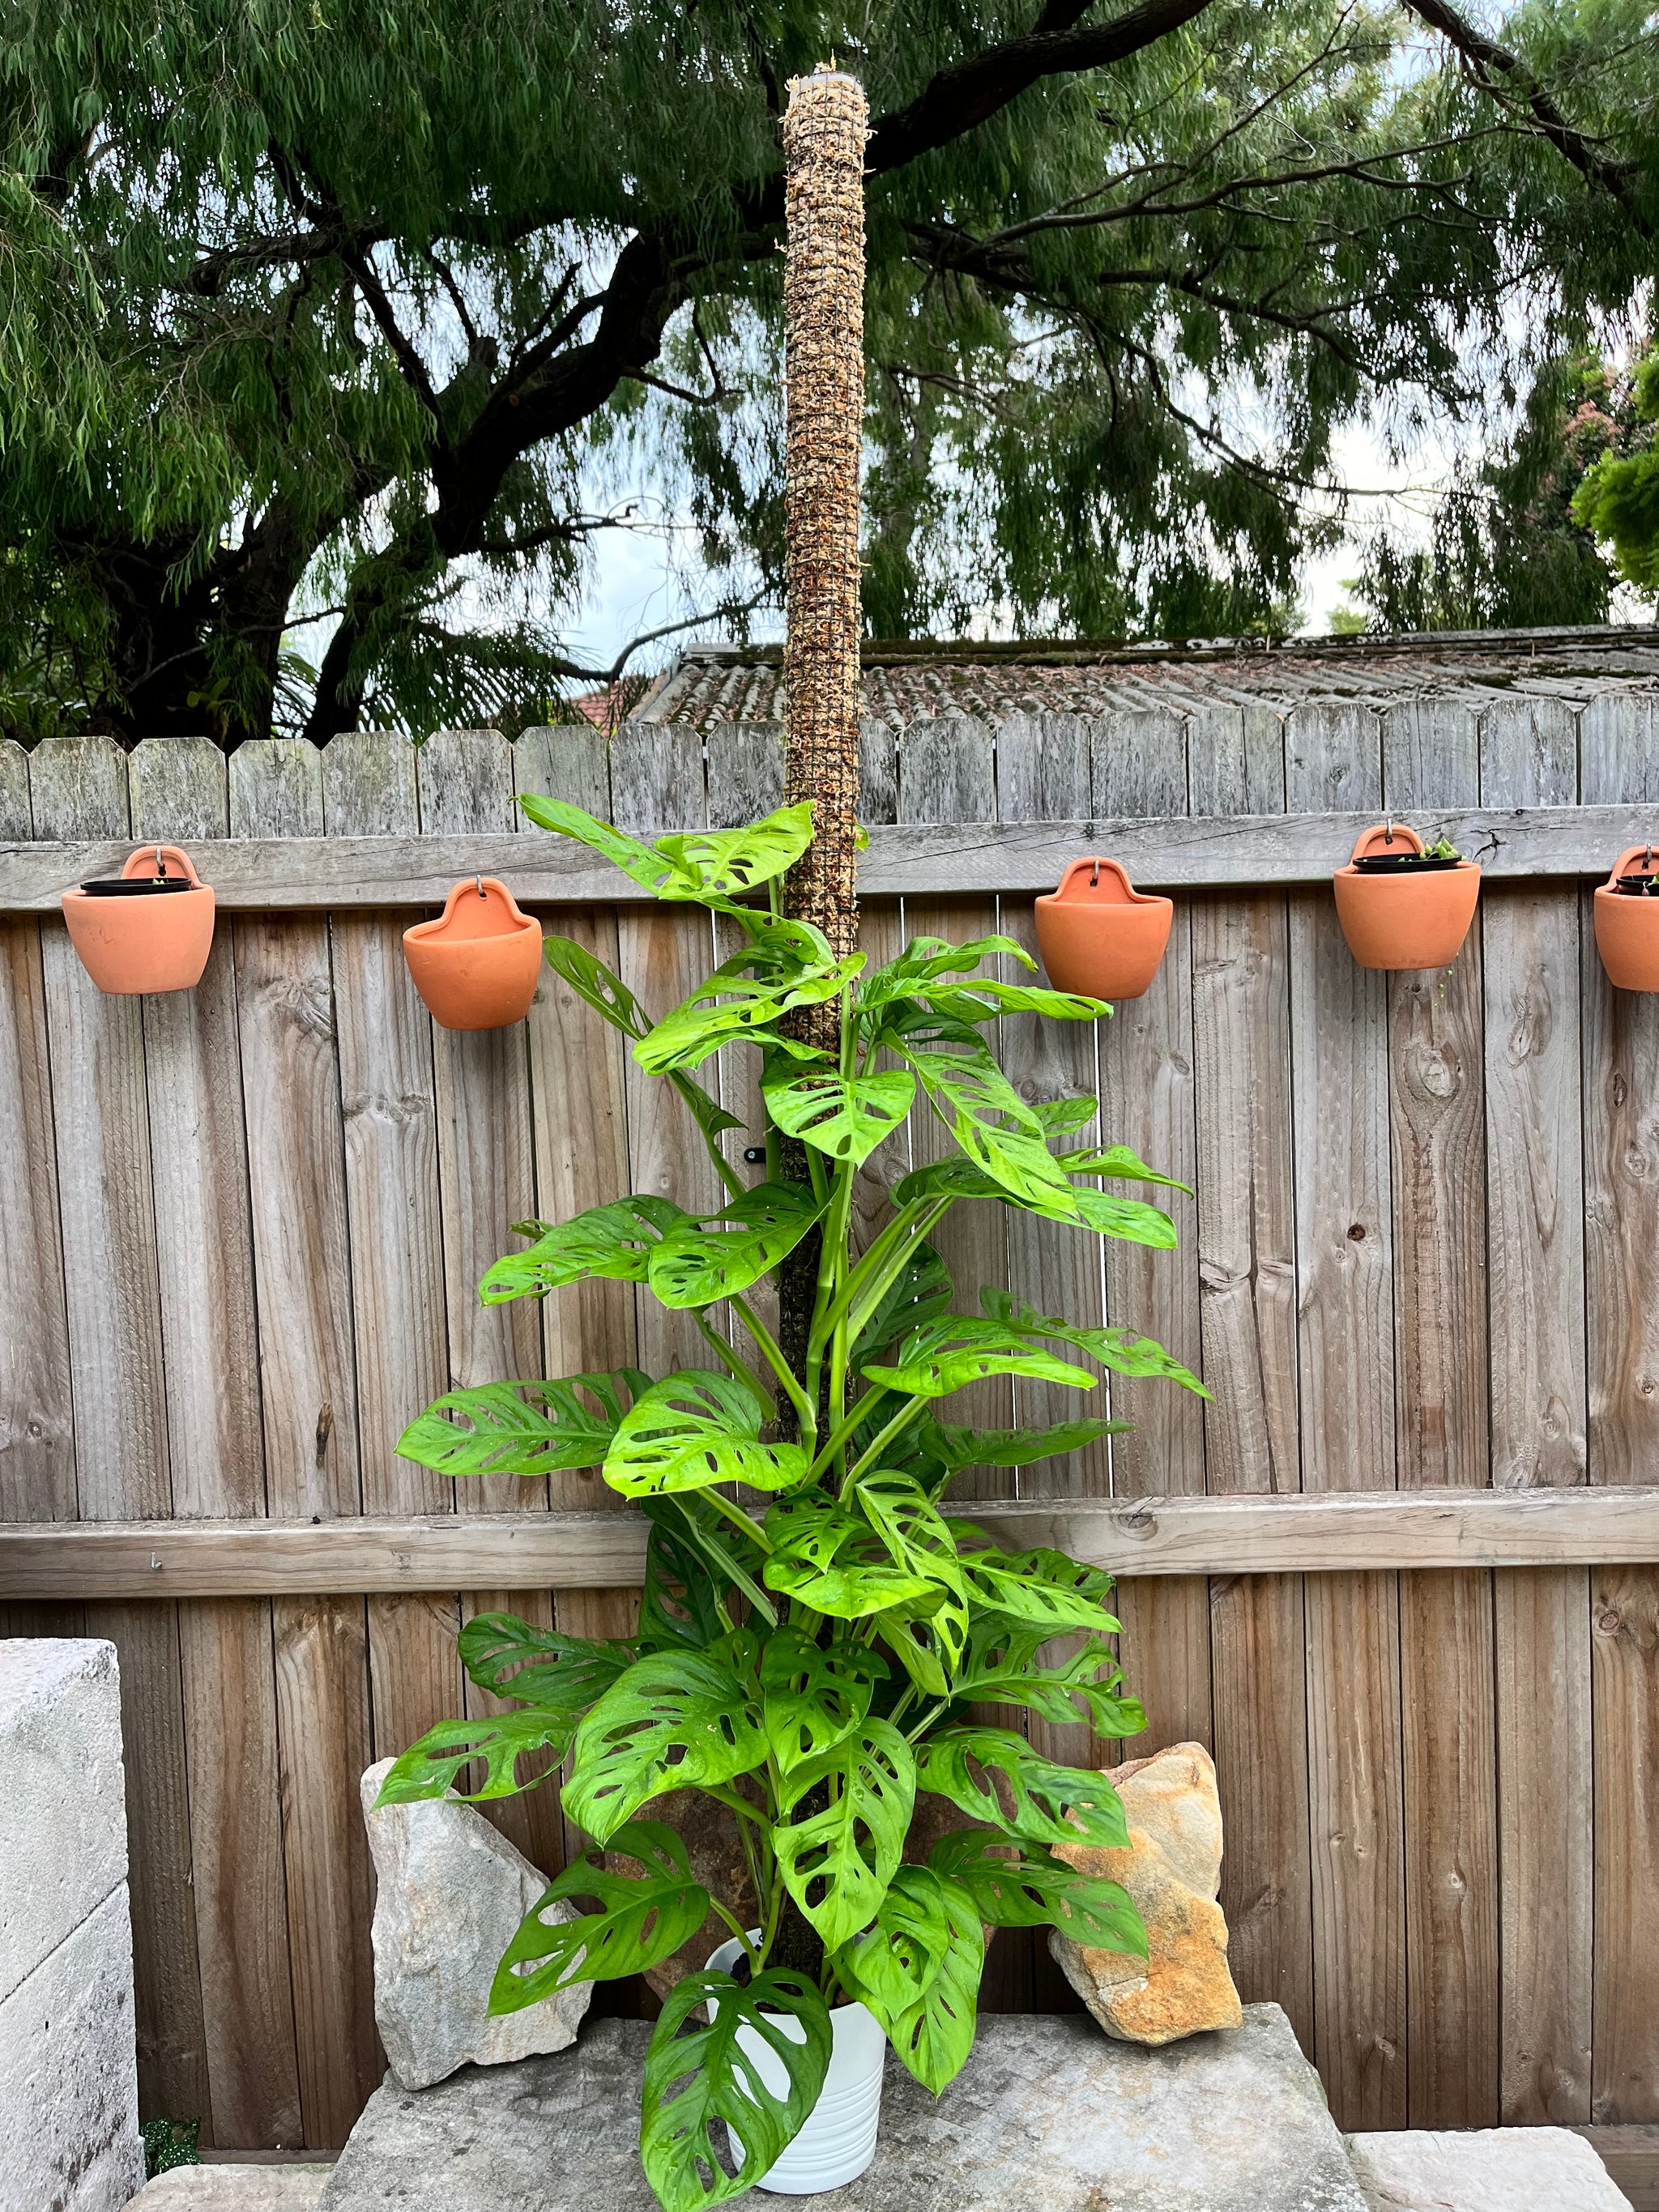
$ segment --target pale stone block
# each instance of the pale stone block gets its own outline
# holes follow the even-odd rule
[[[592,1997],[592,1981],[579,1981],[522,2012],[492,2018],[486,2008],[494,1974],[513,1935],[549,1886],[545,1877],[472,1807],[453,1798],[375,1808],[375,1800],[392,1760],[368,1768],[362,1779],[362,1800],[378,1886],[373,1923],[376,2021],[394,2077],[406,2088],[419,2089],[445,2078],[464,2064],[499,2065],[533,2054],[559,2051],[572,2043]],[[555,1919],[579,1917],[574,1907],[563,1902],[552,1910]]]
[[[143,2182],[143,2151],[138,2129],[132,1960],[128,1894],[124,1882],[0,2004],[0,2076],[9,2121],[3,2160],[0,2158],[0,2212],[121,2212]]]
[[[986,2016],[964,2069],[936,2100],[889,2056],[878,2150],[865,2174],[832,2196],[800,2200],[836,2212],[1366,2212],[1316,2076],[1279,2007],[1255,2005],[1233,2035],[1200,2035],[1159,2051],[1112,2042],[1080,2018]],[[591,2023],[574,2049],[509,2068],[466,2070],[420,2094],[385,2083],[371,2100],[325,2188],[319,2212],[659,2212],[638,2162],[638,2103],[648,2024],[607,2019]]]
[[[1629,2203],[1589,2144],[1568,2129],[1539,2126],[1461,2132],[1417,2130],[1370,2133],[1347,2136],[1346,2148],[1371,2212],[1630,2212]]]
[[[148,2184],[133,2201],[130,2212],[315,2212],[331,2168],[326,2164],[300,2164],[279,2166],[204,2164],[172,2169]]]
[[[0,1640],[0,2001],[7,1997],[126,1879],[126,1841],[118,1678],[114,1645],[89,1638]]]

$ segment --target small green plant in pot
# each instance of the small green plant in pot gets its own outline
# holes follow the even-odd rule
[[[1006,1376],[1092,1391],[1100,1369],[1201,1388],[1160,1346],[1127,1329],[1081,1327],[989,1289],[965,1312],[930,1238],[952,1206],[992,1202],[1152,1247],[1176,1241],[1164,1212],[1103,1185],[1166,1182],[1124,1148],[1075,1141],[1097,1106],[1090,1096],[1030,1105],[1001,1074],[984,1031],[1004,1012],[1090,1020],[1101,1003],[980,972],[1000,956],[1035,966],[1011,939],[918,940],[875,970],[780,910],[779,880],[811,842],[811,807],[793,806],[745,830],[638,842],[568,805],[526,799],[536,822],[588,843],[658,899],[697,902],[742,933],[741,947],[683,1005],[653,1024],[620,980],[572,941],[548,939],[550,963],[682,1096],[731,1198],[708,1217],[643,1194],[520,1231],[531,1240],[485,1274],[485,1301],[545,1295],[591,1275],[635,1281],[695,1321],[709,1348],[706,1365],[653,1380],[634,1370],[452,1391],[411,1425],[400,1452],[446,1474],[540,1474],[592,1466],[651,1522],[639,1629],[627,1641],[589,1642],[498,1615],[473,1620],[460,1640],[472,1680],[520,1703],[501,1717],[441,1723],[395,1763],[381,1803],[440,1796],[471,1768],[476,1799],[507,1796],[571,1758],[562,1809],[594,1841],[525,1919],[495,1975],[493,2011],[531,2006],[572,1979],[630,1976],[670,1958],[713,1912],[731,1929],[732,1966],[690,1973],[676,1985],[652,2037],[642,2093],[641,2160],[665,2212],[722,2203],[772,2170],[813,2112],[846,2008],[866,2007],[910,2073],[937,2094],[972,2047],[985,1926],[1054,1925],[1086,1945],[1144,1952],[1145,1931],[1121,1888],[1074,1871],[1054,1846],[1127,1842],[1122,1807],[1106,1778],[1046,1759],[1016,1730],[980,1724],[969,1708],[987,1701],[1121,1737],[1145,1725],[1114,1658],[1106,1572],[1047,1549],[1008,1555],[945,1500],[952,1475],[971,1466],[1014,1468],[1081,1449],[1115,1425],[1090,1417],[1040,1428],[978,1431],[941,1419],[941,1402],[969,1382]],[[728,1810],[741,1833],[759,1929],[696,1879],[681,1833],[641,1809],[676,1790],[698,1790]],[[719,1151],[723,1115],[693,1071],[735,1041],[759,1048],[767,1121],[767,1180],[746,1188]],[[939,1117],[956,1149],[896,1182],[890,1219],[860,1253],[852,1236],[854,1176],[921,1104]],[[761,1307],[764,1281],[815,1231],[819,1252],[803,1372],[793,1371]],[[918,1791],[937,1794],[976,1825],[946,1833],[921,1864],[904,1858]],[[839,1051],[820,1050],[788,1032],[791,1010],[836,1006]],[[805,1179],[784,1179],[783,1138],[805,1146]],[[564,1899],[586,1901],[576,1919],[543,1917]]]

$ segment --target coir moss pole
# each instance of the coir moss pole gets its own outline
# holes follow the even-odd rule
[[[814,842],[785,882],[785,912],[821,928],[837,957],[853,951],[857,938],[856,849],[860,782],[860,464],[863,407],[864,167],[868,107],[862,88],[850,76],[823,68],[791,83],[783,131],[787,244],[785,281],[787,402],[786,482],[787,631],[784,657],[787,804],[812,802]],[[820,1242],[815,1233],[796,1249],[781,1277],[781,1346],[796,1371],[805,1375],[806,1328],[814,1294]],[[800,1010],[792,1019],[802,1040],[834,1053],[839,1035],[839,1010],[835,1003]],[[809,1175],[803,1148],[786,1142],[781,1162],[786,1177],[805,1182]]]

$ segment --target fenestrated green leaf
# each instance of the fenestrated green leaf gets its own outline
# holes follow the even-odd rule
[[[953,1694],[952,1672],[960,1655],[963,1641],[959,1622],[952,1619],[945,1634],[936,1632],[933,1615],[955,1601],[941,1596],[937,1585],[932,1585],[927,1603],[913,1601],[888,1608],[876,1616],[876,1630],[908,1674],[918,1692],[927,1697],[942,1698]]]
[[[526,1250],[503,1255],[487,1270],[479,1285],[479,1296],[484,1304],[503,1303],[525,1296],[541,1296],[557,1287],[587,1277],[644,1281],[650,1255],[663,1236],[688,1218],[669,1200],[648,1195],[635,1195],[586,1210],[563,1223],[544,1228]]]
[[[1133,1377],[1158,1377],[1171,1380],[1207,1399],[1211,1395],[1197,1377],[1174,1358],[1156,1340],[1129,1329],[1081,1328],[1055,1317],[1045,1316],[1011,1293],[988,1286],[981,1288],[981,1303],[988,1318],[1048,1340],[1064,1343],[1085,1351],[1109,1370]]]
[[[547,1382],[503,1382],[452,1391],[437,1399],[406,1429],[397,1445],[398,1455],[453,1478],[498,1474],[534,1477],[600,1465],[630,1400],[635,1401],[649,1389],[649,1378],[638,1370],[625,1369]]]
[[[735,1589],[747,1601],[754,1613],[769,1626],[776,1626],[777,1611],[758,1581],[765,1553],[699,1494],[684,1493],[645,1503],[648,1512],[653,1506],[674,1511],[681,1521],[683,1539],[689,1553],[696,1557],[717,1590],[727,1595]]]
[[[608,1867],[604,1854],[591,1850],[568,1864],[521,1922],[496,1968],[488,2005],[492,2015],[515,2012],[550,1997],[577,1978],[593,1981],[621,1978],[658,1965],[696,1933],[710,1910],[708,1891],[693,1876],[684,1841],[673,1827],[653,1820],[627,1823],[611,1838],[608,1851],[638,1863],[641,1874],[629,1876]],[[544,1917],[565,1899],[597,1899],[600,1909],[571,1919]]]
[[[869,1647],[850,1642],[823,1646],[799,1626],[781,1626],[764,1644],[761,1668],[763,1723],[780,1771],[787,1773],[804,1761],[825,1754],[848,1736],[867,1715],[876,1684],[889,1673],[885,1662]]]
[[[917,1244],[898,1273],[859,1328],[849,1353],[849,1364],[854,1371],[861,1370],[866,1360],[890,1346],[896,1339],[948,1312],[954,1292],[951,1275],[943,1260],[929,1243]]]
[[[676,874],[658,889],[664,899],[696,899],[714,903],[733,900],[782,874],[806,850],[812,836],[811,801],[777,810],[756,823],[724,830],[700,830],[665,836],[656,841],[656,850],[674,864]]]
[[[636,1655],[629,1643],[587,1639],[539,1628],[510,1613],[477,1614],[460,1629],[458,1650],[471,1680],[494,1695],[579,1717],[632,1664]]]
[[[809,1187],[782,1182],[758,1184],[713,1215],[685,1218],[665,1236],[650,1256],[647,1276],[650,1289],[663,1304],[673,1309],[701,1307],[744,1291],[793,1250],[824,1210]]]
[[[726,1640],[703,1650],[655,1654],[641,1660],[615,1683],[582,1721],[576,1733],[574,1769],[562,1798],[567,1814],[600,1843],[607,1841],[647,1800],[661,1791],[724,1784],[765,1762],[768,1749],[757,1690],[726,1662]]]
[[[772,1829],[772,1844],[781,1875],[799,1907],[831,1950],[871,1923],[898,1867],[914,1806],[916,1770],[910,1746],[889,1722],[866,1717],[833,1748],[793,1767],[781,1780],[778,1802],[781,1817],[793,1812],[821,1783],[829,1784],[829,1807],[796,1821],[781,1817]]]
[[[1072,1724],[1086,1718],[1097,1735],[1116,1739],[1141,1733],[1146,1723],[1141,1702],[1122,1688],[1123,1674],[1109,1645],[1085,1635],[1073,1651],[1055,1657],[1048,1632],[1002,1614],[975,1611],[971,1619],[968,1649],[953,1693],[961,1698],[1027,1707],[1054,1724]]]
[[[967,1892],[953,1881],[940,1880],[940,1896],[951,1929],[951,1941],[939,1969],[917,2000],[896,2014],[885,2017],[877,2003],[871,2003],[896,2055],[918,2081],[936,2095],[957,2075],[972,2049],[975,2030],[977,1998],[984,1964],[984,1940],[981,1922]]]
[[[952,1831],[939,1839],[929,1854],[929,1864],[940,1876],[957,1883],[968,1893],[981,1920],[997,1927],[1052,1925],[1080,1945],[1145,1956],[1147,1942],[1143,1922],[1127,1891],[1118,1882],[1084,1875],[1037,1844],[1015,1843],[983,1828]]]
[[[834,1959],[837,1975],[848,1992],[868,2003],[884,2024],[917,2002],[938,1973],[951,1943],[951,1926],[939,1877],[928,1868],[901,1864],[878,1911],[873,1928],[841,1947]]]
[[[1103,1607],[1112,1578],[1099,1569],[1086,1566],[1054,1550],[1041,1548],[1014,1555],[978,1547],[964,1551],[961,1571],[976,1607],[1007,1615],[1054,1637],[1076,1629],[1101,1636],[1117,1632],[1121,1624]]]
[[[478,1790],[457,1792],[465,1802],[481,1802],[514,1795],[537,1785],[556,1770],[578,1725],[574,1711],[527,1707],[493,1717],[444,1721],[435,1725],[398,1759],[382,1784],[376,1800],[377,1806],[442,1798],[454,1786],[460,1770],[475,1759],[483,1762],[486,1778]],[[517,1779],[515,1762],[520,1754],[550,1753],[528,1780]]]
[[[631,1037],[644,1036],[651,1024],[631,992],[615,974],[585,947],[568,938],[553,934],[544,939],[544,956],[549,964],[586,1003],[613,1026]]]
[[[1090,1146],[1055,1156],[1069,1175],[1099,1175],[1108,1178],[1140,1182],[1179,1189],[1192,1195],[1192,1186],[1149,1168],[1128,1146],[1115,1145],[1105,1147]]]
[[[1054,1019],[1085,1020],[1112,1013],[1110,1005],[1098,999],[1039,986],[1010,983],[990,978],[977,978],[952,988],[928,990],[928,1002],[937,1009],[978,1022],[1005,1013],[1030,1013]]]
[[[1073,1188],[1048,1151],[1037,1117],[1006,1079],[982,1041],[975,1038],[971,1046],[944,1042],[922,1049],[908,1043],[898,1047],[917,1075],[934,1111],[963,1154],[1005,1190],[1021,1200],[1046,1198],[1049,1204],[1070,1207]]]
[[[637,1639],[642,1650],[700,1650],[718,1640],[726,1630],[715,1606],[720,1592],[706,1572],[701,1548],[689,1540],[684,1497],[643,1500],[641,1507],[652,1523],[648,1538]]]
[[[1088,1370],[1043,1351],[1031,1333],[970,1316],[947,1315],[912,1332],[890,1363],[866,1365],[866,1378],[909,1395],[939,1398],[978,1380],[1012,1374],[1082,1389],[1095,1388],[1097,1379]]]
[[[665,880],[680,876],[679,896],[695,896],[690,879],[678,866],[652,847],[569,803],[538,795],[519,794],[518,803],[529,819],[543,829],[581,842],[624,872],[643,889],[659,894]]]
[[[810,1977],[769,1967],[746,1985],[715,1969],[685,1975],[672,1989],[653,2031],[646,2059],[641,2108],[641,2156],[645,2173],[665,2212],[698,2212],[742,2194],[774,2165],[803,2126],[823,2088],[832,2048],[832,2028],[824,2000]],[[788,2086],[779,2094],[738,2040],[739,2028],[747,2030],[774,2057]],[[799,2027],[802,2040],[788,2033],[788,2022]],[[734,2149],[729,2154],[724,2137],[728,2129]]]
[[[988,959],[1000,954],[1011,957],[1035,973],[1037,963],[1015,939],[1004,935],[989,935],[957,945],[928,936],[913,939],[896,958],[872,972],[859,991],[858,1004],[861,1014],[890,1004],[930,996],[928,987],[970,972]]]
[[[971,1467],[1018,1468],[1073,1452],[1106,1436],[1127,1431],[1132,1424],[1104,1419],[1088,1418],[1035,1428],[982,1430],[938,1422],[928,1416],[918,1424],[919,1439],[931,1453],[954,1471]]]
[[[792,1073],[764,1082],[761,1091],[769,1115],[779,1128],[839,1160],[860,1164],[907,1115],[915,1097],[915,1078],[904,1070],[888,1070],[848,1078],[837,1072]]]
[[[938,1604],[945,1592],[933,1578],[895,1566],[880,1539],[865,1519],[842,1508],[832,1496],[814,1489],[772,1510],[765,1528],[774,1549],[764,1567],[765,1586],[825,1614],[845,1620],[863,1619],[894,1607]]]
[[[858,952],[830,965],[781,971],[769,965],[758,975],[748,974],[757,960],[753,948],[747,948],[721,964],[701,987],[633,1046],[634,1057],[647,1074],[696,1066],[726,1043],[760,1036],[787,1051],[790,1041],[775,1036],[774,1024],[790,1008],[822,1003],[836,996],[863,965],[865,956]]]
[[[946,1727],[922,1739],[917,1749],[918,1785],[945,1797],[971,1817],[1024,1841],[1040,1844],[1087,1843],[1121,1847],[1127,1843],[1127,1826],[1118,1796],[1104,1776],[1058,1765],[1036,1753],[1024,1738],[1008,1730],[975,1725]]]
[[[1077,1094],[1050,1100],[1030,1101],[1032,1109],[1045,1133],[1049,1136],[1065,1133],[1080,1127],[1094,1118],[1099,1109],[1099,1100],[1094,1094]]]
[[[762,1411],[751,1393],[732,1376],[711,1370],[690,1370],[672,1375],[645,1391],[619,1425],[603,1466],[605,1481],[625,1498],[641,1498],[735,1480],[767,1491],[785,1490],[803,1479],[811,1463],[809,1453],[799,1444],[761,1443]]]
[[[883,1540],[895,1565],[941,1585],[945,1595],[927,1612],[927,1642],[947,1680],[958,1672],[968,1635],[968,1591],[954,1534],[921,1486],[911,1475],[884,1469],[860,1479],[854,1487],[858,1504]]]
[[[1077,1218],[1084,1226],[1106,1237],[1163,1249],[1176,1249],[1179,1235],[1171,1218],[1160,1209],[1139,1200],[1124,1199],[1084,1183],[1071,1187]]]

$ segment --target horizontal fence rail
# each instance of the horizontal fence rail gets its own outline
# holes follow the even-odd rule
[[[1221,1894],[1241,1992],[1284,2004],[1349,2129],[1553,2121],[1633,2144],[1659,2118],[1659,1000],[1612,991],[1597,958],[1589,884],[1659,830],[1659,697],[1622,691],[1584,703],[1512,695],[865,724],[863,944],[880,961],[913,936],[1035,938],[1033,900],[1081,850],[1109,853],[1176,901],[1168,951],[1147,994],[1097,1024],[997,1023],[999,1054],[1026,1098],[1099,1092],[1098,1134],[1194,1187],[1164,1193],[1181,1249],[1152,1253],[982,1204],[956,1208],[938,1238],[966,1310],[988,1285],[1084,1323],[1144,1329],[1204,1376],[1210,1399],[1113,1376],[1098,1396],[1128,1428],[1060,1463],[958,1477],[951,1498],[1007,1546],[1054,1545],[1114,1570],[1121,1658],[1149,1731],[1125,1746],[1048,1716],[996,1710],[1049,1757],[1092,1765],[1182,1739],[1213,1752],[1227,1838]],[[699,1138],[550,970],[521,1025],[465,1036],[434,1028],[410,984],[401,932],[461,878],[488,872],[614,970],[654,1018],[684,1000],[732,945],[706,914],[653,906],[585,849],[531,828],[514,795],[564,799],[641,836],[749,821],[779,802],[783,757],[774,726],[571,728],[251,743],[228,758],[204,739],[0,746],[0,1633],[109,1636],[122,1663],[143,2098],[223,2148],[338,2145],[380,2075],[359,1774],[446,1717],[495,1711],[457,1661],[463,1622],[500,1609],[578,1636],[627,1637],[636,1625],[643,1527],[591,1472],[453,1484],[396,1455],[403,1427],[444,1390],[508,1377],[705,1364],[696,1328],[620,1282],[484,1309],[476,1285],[518,1222],[652,1191],[712,1211],[723,1194]],[[213,951],[194,993],[101,999],[68,945],[58,896],[153,838],[188,848],[218,896]],[[1480,860],[1488,884],[1459,959],[1437,975],[1371,975],[1348,957],[1328,884],[1361,830],[1389,815]],[[1075,2000],[1030,1932],[1002,1930],[987,1960],[988,2006],[1046,2011]],[[976,1427],[1065,1419],[1074,1400],[1024,1380],[975,1386],[950,1411]],[[491,1816],[550,1873],[579,1844],[550,1790],[500,1802]],[[738,1127],[720,1140],[735,1172],[760,1131],[753,1054],[734,1046],[700,1073]],[[920,1109],[896,1146],[901,1170],[935,1160],[950,1140]],[[886,1186],[864,1178],[860,1234],[879,1228]]]
[[[865,896],[924,896],[960,891],[1028,893],[1048,890],[1079,852],[1110,852],[1139,884],[1159,890],[1215,890],[1310,885],[1327,881],[1379,814],[1374,810],[1295,816],[1121,817],[963,826],[874,825],[860,864],[860,889]],[[224,910],[311,912],[441,905],[455,881],[476,872],[510,878],[514,895],[527,903],[617,903],[645,898],[618,871],[559,836],[483,834],[446,838],[439,853],[429,838],[361,837],[193,841],[191,856]],[[1604,877],[1626,847],[1659,837],[1659,806],[1413,811],[1410,819],[1429,843],[1445,836],[1496,882]],[[132,840],[0,845],[0,912],[52,914],[66,886],[118,873],[134,844]]]
[[[1060,1498],[976,1504],[970,1516],[1006,1551],[1048,1547],[1128,1577],[1544,1567],[1659,1562],[1659,1488],[1601,1491],[1450,1491],[1256,1497],[1147,1497],[1117,1502]],[[648,1522],[628,1510],[438,1516],[401,1520],[154,1522],[0,1526],[0,1600],[215,1597],[433,1591],[483,1586],[504,1591],[636,1587],[642,1577]]]

